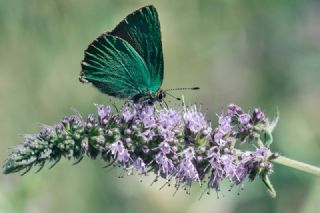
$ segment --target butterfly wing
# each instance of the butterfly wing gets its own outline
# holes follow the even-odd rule
[[[154,6],[150,5],[142,8],[128,15],[124,20],[120,22],[110,34],[121,38],[129,43],[143,59],[148,69],[150,77],[150,84],[149,91],[156,92],[160,87],[162,83],[163,79],[163,71],[164,67],[161,37],[160,24],[157,12]]]
[[[122,98],[129,98],[142,93],[150,88],[150,77],[148,69],[142,58],[128,42],[118,37],[106,33],[103,34],[91,43],[85,52],[85,57],[81,64],[82,65],[81,78],[83,78],[90,82],[102,92],[111,96]]]

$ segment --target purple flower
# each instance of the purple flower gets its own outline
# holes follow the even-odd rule
[[[199,147],[199,152],[201,153],[205,153],[206,151],[206,147],[203,145]]]
[[[202,134],[206,136],[210,134],[212,130],[211,126],[210,128],[209,126],[208,128],[203,130],[202,133]]]
[[[135,108],[131,108],[127,106],[125,106],[122,111],[123,119],[124,117],[125,122],[127,122],[133,118],[136,114],[136,110]]]
[[[220,151],[219,147],[215,146],[211,147],[207,152],[207,157],[210,158],[216,157],[220,157]]]
[[[266,158],[269,152],[269,149],[265,147],[260,147],[262,148],[257,148],[255,154],[256,152],[256,155],[257,157]]]
[[[248,166],[245,164],[241,162],[236,166],[235,170],[235,174],[233,178],[232,179],[233,182],[237,185],[241,184],[245,179],[247,176],[249,172]]]
[[[234,162],[234,156],[233,156],[229,154],[225,154],[223,155],[222,155],[220,159],[221,159],[221,162],[223,165],[226,176],[227,176],[231,181],[233,177],[234,177],[236,169],[236,165],[235,167],[233,160]]]
[[[182,121],[180,113],[172,109],[163,109],[159,111],[159,116],[158,121],[161,126],[166,129],[167,128],[173,128],[178,126],[181,125],[181,121]]]
[[[39,134],[39,137],[45,139],[49,137],[52,133],[53,131],[50,127],[46,126],[43,126],[42,129]]]
[[[118,162],[125,163],[129,161],[130,156],[127,149],[124,147],[122,141],[118,141],[116,142],[112,144],[111,143],[111,147],[110,149],[112,154],[116,157]]]
[[[195,153],[193,147],[188,147],[190,148],[185,149],[183,152],[186,160],[190,161],[194,159],[195,157]]]
[[[259,108],[255,108],[253,112],[253,119],[257,121],[263,121],[265,119],[265,115]]]
[[[130,135],[132,132],[132,130],[130,129],[125,129],[125,133],[126,135]]]
[[[111,145],[111,149],[110,147],[111,152],[113,155],[117,155],[117,153],[122,153],[124,151],[124,147],[122,141],[118,141],[112,144]]]
[[[127,149],[123,149],[125,150],[121,153],[118,153],[117,158],[118,161],[121,162],[128,162],[130,157],[130,156]]]
[[[166,142],[162,142],[159,144],[159,148],[161,152],[161,153],[165,155],[170,153],[171,149],[170,145]]]
[[[65,117],[62,122],[52,127],[44,127],[40,133],[26,137],[24,142],[8,157],[3,170],[6,173],[16,172],[24,169],[28,169],[35,165],[42,165],[46,162],[56,162],[62,157],[72,158],[79,160],[86,156],[96,160],[99,156],[105,161],[122,168],[129,175],[137,171],[140,175],[154,172],[159,177],[166,178],[168,183],[174,179],[177,190],[181,185],[189,193],[192,183],[196,182],[203,183],[207,182],[207,188],[219,191],[221,182],[226,179],[230,181],[232,185],[242,184],[245,179],[253,180],[256,175],[263,175],[271,171],[272,167],[270,161],[271,151],[252,140],[253,145],[257,147],[254,151],[241,150],[241,141],[245,142],[269,130],[269,122],[260,123],[266,119],[264,114],[261,110],[255,109],[252,116],[243,112],[241,108],[235,105],[229,105],[227,115],[220,115],[217,128],[212,131],[211,125],[205,118],[204,114],[197,110],[195,106],[185,107],[181,110],[167,109],[158,109],[154,106],[136,104],[127,104],[118,113],[111,113],[110,106],[97,105],[98,116],[89,115],[85,122],[79,114]]]
[[[78,115],[73,115],[64,117],[64,118],[61,123],[62,123],[65,128],[67,129],[71,128],[73,132],[74,130],[75,132],[78,128],[79,129],[83,127],[83,122],[82,117],[79,116],[81,115],[76,114]]]
[[[165,141],[171,141],[175,138],[174,135],[175,137],[175,132],[169,129],[166,129],[161,127],[159,128],[158,128],[160,133],[164,140]]]
[[[155,110],[153,106],[145,106],[139,110],[138,115],[139,118],[144,125],[145,128],[154,128],[156,125],[156,119],[154,115],[154,112]]]
[[[91,115],[88,115],[86,126],[87,129],[91,129],[93,126],[97,125],[97,119],[94,115],[90,114]]]
[[[221,157],[220,150],[218,147],[213,147],[208,150],[207,155],[209,159],[209,163],[211,170],[211,175],[209,176],[209,180],[208,187],[211,188],[212,188],[218,191],[220,190],[219,186],[220,186],[219,182],[224,178],[225,174],[224,166],[223,161]]]
[[[187,108],[185,112],[184,113],[184,120],[186,127],[190,129],[193,133],[197,133],[205,129],[210,130],[210,128],[203,114],[197,111],[195,107],[191,107],[193,108]]]
[[[103,121],[104,119],[108,120],[110,116],[111,110],[110,106],[106,106],[99,104],[95,105],[97,106],[99,118],[100,118],[100,121]]]
[[[146,169],[146,165],[142,159],[143,158],[138,157],[133,163],[134,168],[138,171],[138,173],[143,174],[147,171],[145,171]]]
[[[233,181],[237,184],[241,184],[245,179],[248,175],[250,178],[251,171],[255,170],[257,166],[259,166],[260,165],[255,163],[258,162],[257,156],[255,152],[248,151],[241,153],[241,159],[238,163],[236,167],[236,171],[235,176],[233,179]]]
[[[177,146],[172,146],[171,149],[172,152],[175,153],[177,152],[178,148]]]
[[[212,157],[214,158],[211,158],[209,162],[210,162],[211,170],[211,174],[209,178],[208,187],[211,188],[215,189],[217,191],[221,190],[220,189],[220,182],[224,177],[224,171],[223,166],[221,162],[220,158],[216,157]]]
[[[244,164],[247,164],[248,162],[252,162],[253,160],[256,156],[254,152],[248,151],[246,151],[242,153],[241,156],[241,160],[240,162]]]
[[[240,115],[239,114],[238,122],[239,120],[240,124],[244,125],[249,123],[249,122],[251,118],[249,114],[245,113]]]
[[[224,133],[220,132],[215,132],[214,135],[214,141],[220,146],[225,146],[226,142],[227,141],[223,140]]]
[[[196,168],[190,159],[184,158],[180,163],[177,169],[177,171],[175,175],[177,179],[181,181],[181,182],[185,182],[188,186],[189,185],[193,182],[191,181],[200,181],[199,179],[199,175]]]
[[[219,122],[218,120],[219,126],[215,130],[211,137],[213,138],[214,142],[220,146],[224,146],[226,145],[228,141],[224,137],[230,133],[231,133],[232,129],[231,120],[232,120],[230,116],[229,115],[225,116],[221,115],[219,117]]]
[[[155,136],[155,132],[153,130],[149,129],[145,130],[144,132],[140,133],[140,135],[144,140],[145,141],[147,142],[153,140],[151,139]]]
[[[227,134],[228,133],[232,130],[231,121],[231,117],[229,116],[219,116],[219,128],[218,126],[219,131],[223,133],[223,134]]]
[[[159,173],[165,175],[165,177],[166,177],[173,172],[175,168],[173,163],[171,159],[170,159],[164,154],[160,152],[155,156],[155,160],[159,167]]]
[[[63,124],[60,123],[60,124],[55,125],[55,130],[58,138],[64,138],[67,134],[66,130]]]
[[[184,158],[180,163],[177,169],[177,171],[175,175],[177,179],[181,182],[183,182],[188,185],[191,185],[192,181],[200,181],[198,172],[192,161],[195,157],[195,153],[193,147],[189,147],[183,151],[184,157]]]
[[[236,116],[234,115],[240,114],[242,113],[242,109],[238,106],[234,104],[230,104],[228,107],[228,111],[227,115],[231,117]]]

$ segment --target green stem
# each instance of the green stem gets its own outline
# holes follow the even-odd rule
[[[320,176],[320,167],[318,167],[308,164],[291,159],[283,156],[280,156],[272,160],[272,162],[283,165],[302,171],[313,174],[319,176]]]

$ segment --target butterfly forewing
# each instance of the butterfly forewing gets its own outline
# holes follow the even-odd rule
[[[163,68],[164,70],[163,59],[162,44],[161,39],[160,24],[157,12],[154,6],[146,6],[134,12],[129,15],[121,22],[120,22],[110,34],[121,38],[127,41],[137,52],[143,59],[148,69],[150,77],[150,87],[148,88],[150,92],[156,92],[160,87],[162,83],[163,79]]]
[[[114,97],[125,98],[130,98],[147,90],[150,86],[150,75],[147,66],[142,58],[128,42],[118,37],[105,33],[91,43],[85,52],[85,56],[82,62],[82,68],[81,75],[90,82],[102,92]]]
[[[152,99],[161,86],[163,78],[163,57],[161,40],[160,25],[156,9],[152,6],[146,6],[132,13],[116,26],[114,30],[103,34],[90,44],[85,52],[80,79],[83,82],[89,81],[102,92],[111,96],[122,98],[128,98],[136,101]]]

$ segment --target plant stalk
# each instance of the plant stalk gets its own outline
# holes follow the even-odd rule
[[[286,166],[302,171],[319,176],[320,176],[320,167],[315,166],[305,163],[295,160],[282,156],[280,156],[276,158],[270,161],[272,161],[272,162]]]

